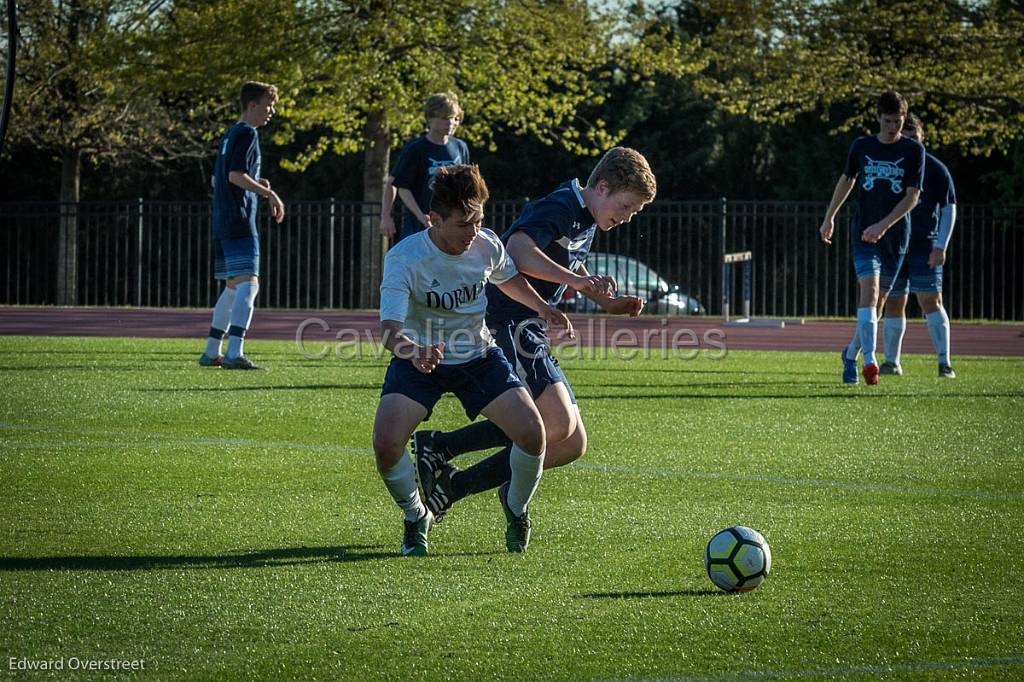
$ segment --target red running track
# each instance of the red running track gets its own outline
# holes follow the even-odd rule
[[[597,316],[571,316],[581,344],[587,346],[619,346],[642,345],[646,332],[651,349],[659,349],[675,339],[681,347],[711,349],[724,346],[731,350],[837,351],[848,343],[854,331],[854,321],[810,321],[803,324],[787,324],[784,328],[723,326],[721,320],[705,318],[628,318]],[[162,338],[194,338],[198,343],[205,338],[210,325],[210,311],[192,309],[114,308],[0,307],[0,335],[157,337]],[[303,340],[312,346],[353,338],[354,333],[364,340],[371,336],[377,339],[378,319],[376,310],[338,311],[271,311],[257,309],[248,338],[258,340],[294,340],[301,325],[305,322]],[[1024,324],[957,324],[952,325],[952,350],[955,355],[1006,356],[1024,356]],[[908,327],[904,343],[904,352],[932,354],[933,350],[925,324],[912,322]]]

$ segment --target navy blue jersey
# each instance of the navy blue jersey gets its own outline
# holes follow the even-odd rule
[[[571,180],[564,183],[546,197],[528,204],[506,232],[500,238],[506,245],[513,233],[520,231],[529,236],[546,256],[556,263],[574,272],[585,262],[597,230],[596,222],[584,202],[578,180]],[[519,321],[537,316],[535,311],[511,299],[496,287],[489,284],[486,291],[488,301],[487,322],[492,327],[507,321]],[[553,305],[559,302],[566,286],[523,274],[543,299]]]
[[[925,166],[924,183],[919,203],[911,213],[911,244],[931,247],[938,234],[939,214],[941,208],[956,203],[954,183],[947,167],[933,155],[927,153]]]
[[[234,239],[257,235],[256,221],[258,196],[253,192],[244,190],[229,181],[229,174],[234,171],[246,172],[255,180],[260,180],[261,156],[257,131],[253,126],[241,121],[231,127],[221,140],[213,172],[213,235],[215,239]]]
[[[469,149],[465,142],[455,137],[450,137],[445,145],[434,144],[424,135],[410,142],[403,148],[398,161],[391,174],[394,178],[393,186],[411,191],[422,213],[428,214],[432,193],[428,183],[438,168],[449,165],[470,164]],[[402,220],[404,225],[423,227],[418,219],[402,202]]]
[[[863,230],[885,218],[904,197],[909,187],[921,188],[923,184],[925,153],[923,146],[907,137],[902,137],[895,143],[885,144],[875,136],[865,136],[855,140],[850,149],[844,173],[847,178],[857,178],[858,192],[851,225],[851,239],[856,243],[860,243]],[[910,237],[910,219],[908,215],[891,227],[877,244],[879,248],[895,254],[905,252]]]

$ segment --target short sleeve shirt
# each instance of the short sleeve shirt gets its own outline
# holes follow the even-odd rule
[[[529,236],[546,256],[556,263],[574,272],[585,262],[597,230],[596,222],[584,203],[579,182],[574,179],[564,183],[549,195],[527,205],[511,226],[501,237],[503,243],[507,244],[510,237],[517,232],[522,232]],[[536,316],[536,312],[512,299],[493,287],[488,290],[488,322],[493,325],[508,321],[519,321]],[[523,274],[542,298],[552,305],[558,304],[567,286],[539,279]]]
[[[911,139],[903,137],[891,144],[882,143],[876,136],[863,136],[854,141],[850,148],[844,174],[848,178],[856,178],[858,191],[851,227],[851,238],[855,244],[861,243],[861,234],[865,228],[885,218],[904,197],[909,187],[922,188],[924,179],[925,153],[923,146]],[[901,253],[906,250],[910,234],[910,220],[909,215],[891,227],[878,244],[879,248]]]
[[[228,181],[230,173],[236,171],[247,173],[255,180],[260,180],[261,155],[257,131],[254,127],[240,120],[228,130],[221,140],[213,171],[213,239],[233,239],[257,236],[257,216],[258,196],[253,192],[244,190]]]
[[[501,241],[494,232],[485,228],[481,230],[467,251],[459,256],[442,252],[424,230],[401,241],[386,254],[381,289],[380,319],[401,322],[406,334],[422,345],[445,342],[444,364],[460,364],[479,357],[496,344],[484,322],[487,303],[485,288],[487,284],[500,284],[519,274]]]
[[[424,135],[410,142],[403,148],[398,161],[391,173],[395,187],[407,189],[413,194],[420,209],[424,214],[428,213],[432,193],[429,183],[437,169],[444,166],[470,163],[469,148],[465,142],[455,137],[449,137],[448,142],[442,145],[435,144]],[[402,203],[403,225],[420,225],[419,219]]]

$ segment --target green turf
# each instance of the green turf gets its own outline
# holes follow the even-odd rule
[[[1019,616],[1024,552],[1024,359],[956,358],[957,380],[939,381],[931,357],[904,357],[905,374],[874,387],[841,385],[837,354],[731,352],[725,359],[661,360],[576,359],[565,363],[586,420],[591,448],[577,465],[547,473],[533,505],[534,533],[527,555],[505,553],[503,514],[492,492],[461,502],[431,536],[432,557],[398,558],[401,516],[375,473],[369,433],[385,360],[305,360],[287,343],[249,342],[250,354],[270,369],[257,374],[198,368],[198,343],[174,340],[3,337],[1,341],[0,487],[0,667],[10,676],[10,659],[145,659],[139,679],[644,679],[1018,679],[1024,677],[1024,620]],[[738,522],[763,531],[775,554],[772,576],[752,594],[718,594],[703,572],[703,546],[715,531]],[[465,422],[454,398],[445,398],[430,424],[447,429]]]

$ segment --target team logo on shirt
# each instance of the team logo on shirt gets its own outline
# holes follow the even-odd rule
[[[438,308],[449,311],[466,304],[474,302],[484,290],[486,282],[482,281],[471,285],[463,286],[447,292],[440,292],[433,290],[426,291],[426,308]]]
[[[428,158],[430,165],[428,169],[428,175],[432,177],[436,172],[438,168],[450,165],[461,165],[461,155],[456,155],[455,159],[440,159]]]
[[[904,159],[901,158],[895,161],[876,161],[865,155],[866,164],[863,173],[863,189],[869,191],[873,190],[876,181],[889,181],[892,193],[897,194],[902,192],[902,184],[905,171],[900,165]]]

